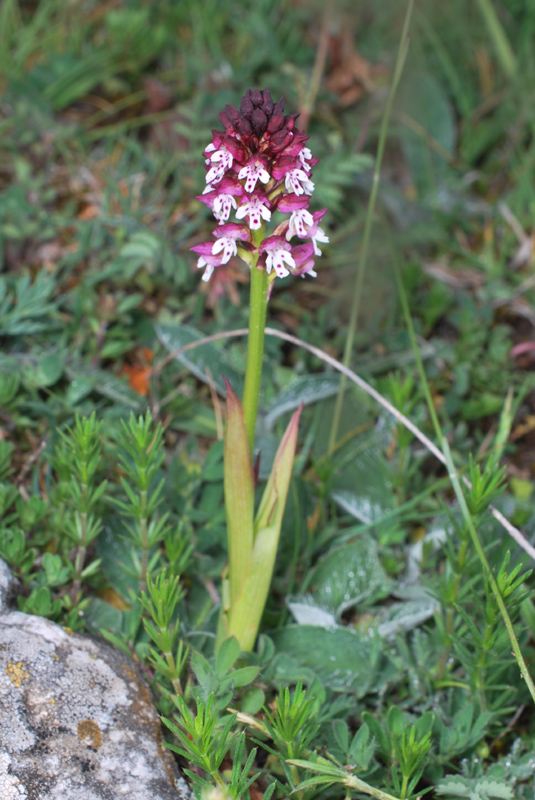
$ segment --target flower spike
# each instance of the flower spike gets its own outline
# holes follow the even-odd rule
[[[326,243],[329,239],[319,224],[326,211],[309,212],[309,203],[315,187],[311,177],[313,168],[318,162],[306,145],[308,137],[296,128],[297,114],[284,115],[284,100],[273,101],[269,89],[260,90],[256,88],[247,90],[238,109],[228,104],[219,116],[225,131],[213,131],[212,141],[204,151],[206,170],[206,188],[197,199],[211,209],[219,227],[214,231],[215,243],[206,243],[190,248],[200,255],[196,267],[205,269],[203,280],[208,280],[216,268],[228,263],[234,256],[243,259],[248,266],[263,269],[270,275],[270,289],[275,276],[282,278],[290,274],[315,276],[313,256],[322,255],[317,242]],[[275,212],[289,216],[289,220],[275,221],[274,230],[266,236],[265,228]],[[229,221],[233,212],[240,224]],[[290,242],[295,236],[300,241],[294,245]]]

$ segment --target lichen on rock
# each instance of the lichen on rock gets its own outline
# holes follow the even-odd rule
[[[0,561],[0,800],[120,800],[185,800],[188,794],[171,755],[162,745],[158,735],[159,721],[146,683],[133,662],[107,644],[89,636],[75,634],[46,619],[11,610],[5,604],[10,585],[4,564]]]

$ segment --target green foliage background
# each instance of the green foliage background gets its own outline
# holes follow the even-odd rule
[[[264,480],[289,413],[304,401],[298,456],[281,538],[278,566],[256,653],[244,658],[229,644],[219,662],[212,653],[220,578],[226,560],[220,435],[223,376],[240,392],[245,362],[245,338],[222,339],[168,358],[168,354],[204,336],[247,326],[247,287],[239,270],[202,288],[189,247],[206,238],[214,224],[196,197],[204,183],[202,153],[226,103],[237,104],[247,88],[269,86],[274,97],[285,95],[287,112],[306,112],[311,151],[321,160],[313,175],[330,238],[316,281],[280,280],[270,302],[270,324],[340,358],[343,351],[380,127],[405,10],[404,4],[305,0],[120,2],[4,0],[0,8],[0,551],[21,581],[20,609],[102,635],[146,664],[158,704],[199,793],[214,782],[236,796],[255,788],[282,798],[299,786],[300,797],[362,797],[367,787],[408,799],[429,790],[442,797],[523,798],[533,797],[533,712],[503,622],[444,470],[391,416],[356,388],[346,392],[335,453],[328,446],[339,378],[308,352],[268,337],[259,432],[260,478]],[[533,269],[535,13],[529,0],[446,3],[417,2],[411,23],[410,47],[390,123],[351,366],[431,437],[435,437],[395,281],[399,269],[435,411],[458,470],[467,472],[469,452],[484,470],[478,493],[467,495],[483,550],[499,582],[529,667],[533,662],[534,611],[528,558],[486,511],[490,500],[530,538],[533,534]],[[182,575],[167,616],[157,618],[158,597]],[[204,739],[188,750],[195,715],[203,720]],[[323,36],[328,44],[322,78],[313,83]],[[358,96],[350,103],[335,81],[336,72]],[[216,740],[219,763],[203,760]],[[497,452],[507,471],[501,493]],[[230,704],[245,717],[237,721],[226,712]],[[513,410],[501,411],[512,388]]]

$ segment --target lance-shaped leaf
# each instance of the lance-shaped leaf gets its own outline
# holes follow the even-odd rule
[[[224,488],[228,535],[230,602],[231,607],[237,599],[249,565],[253,543],[254,493],[254,478],[249,449],[242,405],[225,379],[227,391],[226,406],[226,426],[224,448]]]
[[[272,578],[283,515],[291,477],[295,453],[299,419],[301,412],[300,408],[292,417],[277,452],[272,469],[258,512],[254,527],[255,531],[254,545],[246,577],[236,602],[231,603],[228,635],[235,635],[239,642],[243,652],[253,649]]]
[[[255,533],[265,527],[271,526],[280,529],[292,472],[296,445],[299,421],[302,409],[302,404],[293,415],[283,437],[276,454],[270,476],[267,483],[257,514],[254,527]]]

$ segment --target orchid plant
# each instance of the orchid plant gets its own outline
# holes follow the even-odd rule
[[[322,254],[318,243],[329,242],[320,224],[327,209],[309,212],[309,204],[314,188],[310,173],[317,162],[306,144],[308,137],[296,128],[297,114],[284,116],[284,99],[273,102],[269,89],[246,91],[239,110],[228,104],[220,116],[225,131],[213,131],[213,139],[204,152],[206,168],[206,188],[198,199],[210,207],[218,223],[213,232],[214,240],[190,248],[199,255],[197,266],[204,269],[203,280],[208,281],[215,270],[237,256],[251,269],[251,280],[248,351],[242,404],[227,383],[224,478],[229,560],[216,646],[229,636],[235,635],[243,651],[251,650],[254,645],[272,577],[282,520],[294,459],[300,410],[293,415],[279,447],[262,499],[255,516],[255,474],[253,469],[254,443],[261,380],[267,305],[275,279],[294,275],[315,277],[314,258]],[[275,228],[269,233],[265,225],[272,222]],[[233,210],[236,221],[229,221]]]

